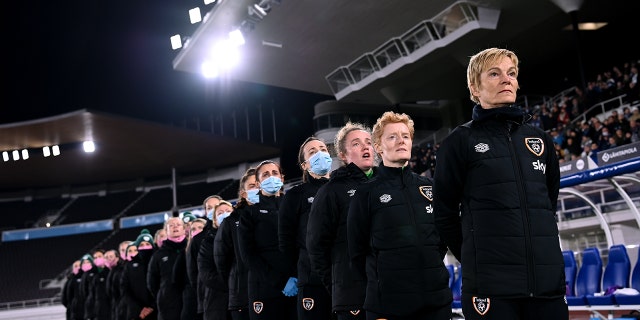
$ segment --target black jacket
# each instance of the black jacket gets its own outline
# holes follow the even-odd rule
[[[126,304],[122,300],[122,291],[120,286],[122,274],[124,270],[124,260],[119,259],[116,265],[111,269],[107,278],[106,288],[106,292],[111,304],[111,320],[122,320],[126,319]]]
[[[111,303],[110,299],[107,295],[107,280],[110,270],[106,267],[97,268],[96,273],[92,280],[93,282],[92,287],[90,290],[90,300],[93,305],[93,309],[89,313],[92,319],[103,320],[107,320],[111,319]]]
[[[66,283],[65,284],[63,292],[62,301],[63,305],[67,308],[67,313],[68,319],[83,319],[84,315],[84,298],[81,294],[81,289],[82,277],[83,271],[81,270],[76,274],[70,273]]]
[[[214,255],[214,240],[218,230],[212,225],[200,233],[206,233],[201,242],[197,260],[198,268],[198,279],[199,285],[198,289],[203,291],[202,304],[205,320],[222,319],[227,319],[228,301],[228,292],[227,285],[218,271],[215,264]],[[208,225],[212,222],[208,221]]]
[[[176,279],[174,276],[174,266],[180,255],[184,256],[187,238],[178,243],[167,239],[163,241],[162,247],[155,252],[151,258],[149,265],[147,276],[147,284],[151,293],[156,299],[156,304],[158,307],[159,318],[166,319],[180,319],[183,306],[183,295],[184,283],[176,283],[176,281],[184,281],[184,279]]]
[[[318,286],[322,285],[319,275],[311,270],[308,253],[306,247],[306,242],[307,226],[310,210],[316,194],[320,187],[329,180],[325,178],[315,179],[309,175],[307,182],[294,186],[287,191],[283,198],[279,212],[278,227],[279,245],[280,249],[293,264],[297,264],[297,270],[298,286],[301,287],[308,284]]]
[[[452,300],[452,294],[448,284],[449,274],[443,262],[447,250],[437,232],[434,224],[432,182],[429,178],[419,176],[408,168],[393,168],[379,165],[377,177],[360,186],[352,200],[348,215],[348,247],[354,271],[364,276],[366,269],[367,287],[364,309],[378,313],[407,316],[427,307],[437,307],[450,304]]]
[[[278,247],[278,211],[282,197],[260,195],[260,202],[247,207],[240,215],[238,239],[241,256],[249,271],[248,278],[248,286],[249,302],[268,298],[285,298],[282,292],[289,278],[295,276],[295,271]]]
[[[240,214],[244,210],[241,208],[236,208],[229,217],[224,219],[217,232],[214,241],[214,261],[218,271],[228,289],[229,299],[229,310],[248,309],[248,271],[240,255],[238,241],[238,231]]]
[[[486,110],[476,105],[473,115],[473,121],[458,127],[445,139],[437,153],[437,162],[435,174],[434,199],[436,222],[442,237],[463,266],[463,293],[509,298],[528,297],[559,297],[565,294],[564,270],[555,215],[560,182],[559,165],[554,149],[552,138],[541,129],[525,124],[528,116],[519,108],[507,107]]]
[[[312,269],[319,274],[324,285],[332,296],[333,311],[345,311],[358,310],[362,308],[365,296],[366,278],[361,275],[354,274],[350,268],[347,244],[347,215],[351,198],[361,184],[369,180],[364,172],[352,163],[332,171],[330,181],[319,189],[314,199],[309,216],[306,243]]]
[[[147,286],[147,279],[148,265],[152,255],[156,249],[149,249],[147,250],[140,250],[136,256],[130,261],[125,262],[124,267],[120,281],[120,286],[122,290],[122,300],[125,301],[126,309],[126,319],[139,319],[140,312],[145,306],[156,310],[156,311],[149,316],[153,319],[157,318],[157,308],[155,300]]]
[[[193,237],[186,253],[186,271],[190,286],[196,291],[197,309],[197,313],[202,313],[204,309],[203,308],[202,302],[204,298],[204,287],[201,282],[199,274],[198,256],[200,251],[200,247],[203,240],[207,237],[207,233],[213,228],[211,221],[207,219],[204,229],[199,233]]]

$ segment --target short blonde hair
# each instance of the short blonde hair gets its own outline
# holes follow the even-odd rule
[[[349,121],[340,129],[336,135],[334,142],[334,146],[336,153],[341,159],[340,154],[346,154],[346,137],[350,132],[358,130],[364,131],[370,134],[371,130],[362,124]]]
[[[519,59],[515,53],[506,49],[492,48],[488,48],[476,54],[471,57],[467,69],[467,84],[470,94],[470,99],[474,102],[478,104],[480,103],[479,99],[473,94],[473,88],[479,89],[481,78],[481,74],[489,68],[495,65],[499,59],[506,56],[510,58],[514,64],[516,69],[516,74],[518,71]]]
[[[411,139],[413,139],[415,130],[414,127],[414,122],[407,114],[403,113],[396,113],[391,111],[387,111],[378,119],[373,127],[372,136],[372,140],[374,145],[379,145],[384,129],[387,124],[400,123],[404,123],[408,127]]]

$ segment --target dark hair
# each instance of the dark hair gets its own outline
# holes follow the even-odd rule
[[[257,181],[260,181],[259,176],[259,172],[261,168],[265,165],[269,164],[273,164],[277,166],[279,171],[281,175],[285,175],[284,174],[282,171],[280,164],[274,161],[270,160],[264,160],[257,165],[255,169],[255,176]]]
[[[238,196],[238,200],[236,204],[235,209],[237,209],[248,205],[246,198],[242,197],[242,191],[246,191],[244,189],[244,184],[248,179],[249,177],[257,175],[256,174],[256,168],[250,168],[246,170],[246,171],[239,181]]]

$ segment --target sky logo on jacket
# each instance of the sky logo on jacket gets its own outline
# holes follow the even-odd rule
[[[541,160],[537,160],[534,162],[532,162],[533,168],[535,170],[542,171],[544,175],[546,172],[546,164],[540,161]]]

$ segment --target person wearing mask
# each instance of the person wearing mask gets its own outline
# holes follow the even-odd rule
[[[476,104],[473,109],[472,120],[454,129],[442,143],[438,152],[434,183],[434,206],[435,222],[441,237],[462,266],[462,308],[465,319],[568,319],[568,309],[565,298],[566,289],[563,259],[559,243],[556,210],[560,181],[559,163],[555,154],[552,137],[541,129],[528,125],[529,116],[514,105],[518,88],[519,60],[515,53],[507,49],[488,48],[472,56],[467,69],[467,81],[471,100]]]
[[[207,213],[212,221],[212,227],[207,230],[206,236],[202,241],[197,261],[199,272],[199,278],[202,283],[204,294],[203,307],[205,320],[227,320],[232,318],[228,309],[229,299],[227,285],[223,280],[216,267],[214,257],[214,240],[220,225],[233,211],[233,205],[226,201],[220,200],[214,208]]]
[[[338,156],[344,165],[331,173],[330,180],[318,190],[311,207],[307,229],[306,245],[309,255],[311,267],[320,277],[323,284],[332,297],[332,310],[339,320],[358,319],[365,319],[365,313],[361,311],[365,298],[366,278],[352,272],[349,261],[347,243],[347,215],[350,201],[357,191],[360,185],[375,175],[374,162],[375,155],[373,150],[370,130],[361,124],[349,122],[337,132],[334,144]]]
[[[278,211],[280,207],[283,183],[284,178],[279,164],[266,159],[256,167],[256,178],[259,182],[260,190],[255,197],[249,194],[248,200],[253,204],[244,208],[244,212],[240,213],[238,240],[240,254],[249,271],[248,278],[248,291],[250,307],[250,320],[289,320],[296,319],[296,299],[297,291],[295,269],[285,258],[283,253],[279,251],[278,242]]]
[[[120,282],[124,268],[124,260],[119,259],[119,250],[112,249],[105,252],[106,267],[110,270],[106,280],[106,295],[110,302],[111,310],[111,320],[122,320],[126,319],[126,305],[122,300],[122,292],[120,286]]]
[[[378,167],[377,176],[359,187],[351,202],[347,217],[347,231],[349,254],[354,272],[368,279],[364,306],[367,320],[385,319],[402,320],[451,320],[452,291],[449,287],[449,273],[443,261],[447,251],[436,230],[433,214],[432,179],[418,175],[406,166],[411,158],[414,124],[409,115],[386,111],[375,123],[372,133],[374,149],[382,161]]]
[[[148,266],[151,258],[156,250],[152,236],[147,229],[143,229],[134,242],[132,242],[128,248],[130,253],[129,260],[125,264],[121,277],[122,299],[125,303],[125,307],[126,319],[139,319],[154,320],[158,318],[157,308],[155,300],[147,286],[147,280]]]
[[[94,269],[95,273],[91,281],[89,292],[85,306],[85,316],[90,319],[101,320],[109,320],[111,316],[111,305],[109,297],[107,295],[106,283],[110,270],[107,266],[105,256],[105,251],[101,249],[97,249],[93,254]]]
[[[300,147],[298,155],[298,162],[303,172],[303,182],[289,189],[283,198],[279,212],[278,223],[279,248],[293,265],[297,265],[298,285],[297,305],[298,319],[303,320],[325,320],[331,318],[331,297],[322,284],[319,275],[311,270],[306,245],[307,222],[311,205],[319,188],[327,182],[331,168],[332,160],[326,145],[322,140],[312,136],[306,139]]]
[[[239,215],[246,207],[252,205],[247,199],[249,190],[250,192],[258,191],[258,186],[255,174],[255,168],[249,168],[241,178],[239,182],[238,201],[234,209],[229,216],[222,221],[216,234],[214,241],[214,262],[223,282],[228,290],[228,309],[233,320],[249,320],[248,286],[248,271],[240,256],[238,241],[238,235]]]
[[[183,296],[184,282],[180,283],[176,283],[176,278],[174,271],[176,261],[180,255],[184,255],[187,242],[185,231],[185,224],[181,217],[171,217],[166,220],[164,228],[168,237],[162,243],[162,247],[155,252],[150,259],[147,276],[147,286],[153,296],[155,297],[158,308],[158,317],[161,319],[181,319],[181,314],[183,310]]]
[[[67,275],[67,279],[64,285],[63,290],[61,296],[61,303],[65,306],[66,310],[66,319],[71,320],[78,318],[74,314],[73,308],[74,296],[76,290],[78,290],[78,285],[80,281],[81,263],[80,259],[73,262],[70,270]]]

